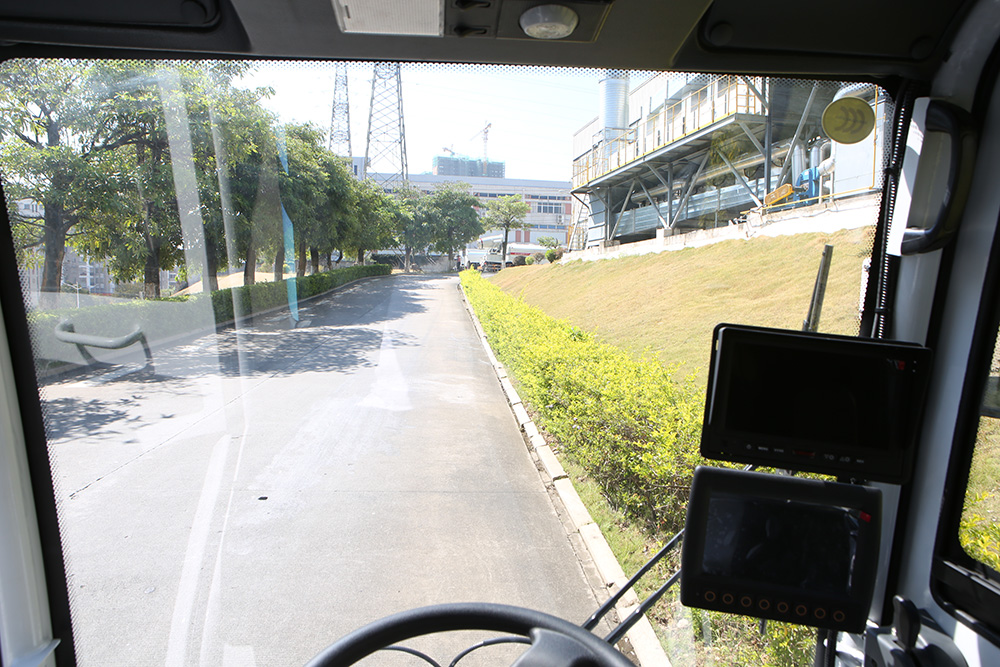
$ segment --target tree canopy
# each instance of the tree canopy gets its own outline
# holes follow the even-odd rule
[[[20,61],[7,62],[0,71],[0,161],[9,200],[40,203],[44,215],[21,214],[11,205],[11,220],[22,261],[42,264],[42,294],[60,292],[63,261],[67,244],[92,259],[104,261],[116,282],[142,281],[144,297],[159,297],[160,271],[174,269],[214,290],[220,270],[243,265],[245,283],[253,284],[257,265],[273,258],[276,265],[285,266],[282,206],[291,221],[298,273],[320,270],[320,258],[351,252],[363,259],[365,251],[393,245],[404,221],[414,219],[413,211],[372,184],[355,180],[343,159],[328,150],[323,130],[309,124],[282,125],[262,104],[273,91],[241,87],[239,80],[253,65],[233,62],[70,61]],[[411,241],[425,246],[435,240],[429,235]],[[436,219],[424,210],[424,222]]]
[[[503,230],[502,247],[502,265],[506,264],[508,240],[510,230],[523,229],[528,226],[524,219],[530,209],[529,205],[523,201],[521,197],[513,195],[507,195],[496,198],[488,203],[483,222],[486,229]]]

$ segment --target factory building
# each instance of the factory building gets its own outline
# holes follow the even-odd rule
[[[575,204],[573,220],[579,222],[570,242],[573,248],[608,246],[742,222],[748,212],[817,205],[845,198],[873,196],[877,192],[887,105],[882,93],[873,85],[847,85],[821,82],[805,84],[763,77],[660,73],[631,86],[628,73],[608,69],[602,82],[600,115],[575,133],[572,192],[584,202]],[[845,96],[861,98],[875,113],[875,130],[855,144],[833,143],[821,130],[821,116],[828,103]]]

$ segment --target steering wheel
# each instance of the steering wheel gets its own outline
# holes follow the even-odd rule
[[[581,627],[552,615],[514,606],[485,603],[462,603],[437,605],[406,611],[381,619],[350,633],[325,649],[310,661],[306,667],[342,667],[353,664],[379,650],[409,639],[433,633],[466,630],[482,630],[517,635],[530,638],[530,648],[515,661],[513,667],[634,667],[633,663],[604,640]]]

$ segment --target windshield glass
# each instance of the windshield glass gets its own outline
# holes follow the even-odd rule
[[[891,101],[873,85],[703,74],[357,63],[17,60],[0,64],[0,168],[29,316],[67,573],[76,655],[83,665],[301,665],[331,641],[386,614],[433,603],[477,601],[517,604],[581,623],[681,526],[698,444],[712,330],[720,321],[856,335],[878,209]],[[651,642],[674,664],[811,664],[814,629],[771,622],[683,608],[673,588],[649,613]],[[477,634],[413,642],[445,664],[481,637]],[[519,646],[479,650],[461,664],[509,664]],[[639,589],[641,598],[658,588],[680,564],[672,553]],[[632,633],[623,646],[641,662],[652,648]],[[376,656],[371,664],[420,664],[412,655]],[[602,637],[618,622],[612,617],[597,628]]]

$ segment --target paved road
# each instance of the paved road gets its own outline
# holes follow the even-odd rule
[[[84,665],[300,665],[337,636],[391,612],[444,601],[494,601],[529,606],[580,621],[597,606],[582,569],[537,474],[462,304],[456,277],[395,277],[366,280],[302,308],[302,327],[290,331],[285,317],[258,318],[254,325],[155,350],[155,373],[122,374],[120,367],[52,383],[44,389],[66,543],[79,655]],[[469,640],[451,638],[444,645],[420,644],[446,653]]]

